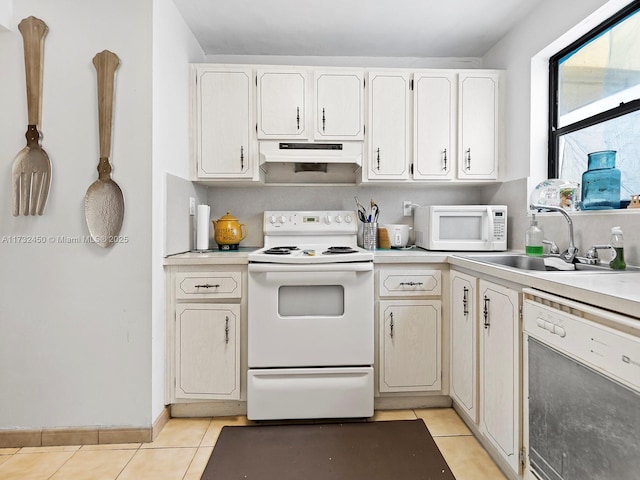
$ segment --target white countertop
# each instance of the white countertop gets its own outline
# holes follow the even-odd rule
[[[620,313],[636,318],[640,320],[640,272],[619,273],[584,271],[578,273],[570,271],[562,272],[553,272],[521,270],[484,263],[464,258],[464,255],[455,254],[448,257],[448,264],[469,269],[477,273],[493,276],[511,282],[530,287],[588,304]]]
[[[217,249],[201,252],[193,251],[176,254],[165,257],[164,262],[164,266],[197,265],[225,265],[236,264],[245,265],[248,263],[247,259],[248,253],[253,252],[260,247],[241,247],[237,250],[229,251],[222,251]]]
[[[598,307],[607,309],[633,317],[640,320],[640,272],[616,273],[582,272],[550,272],[522,270],[474,261],[464,257],[471,256],[477,257],[483,254],[478,252],[435,252],[412,248],[408,249],[375,250],[374,264],[423,263],[448,263],[454,266],[465,268],[477,273],[495,277],[513,283],[534,288]],[[247,265],[247,254],[259,247],[242,247],[237,251],[224,251],[214,250],[206,252],[187,252],[166,257],[164,261],[164,266],[229,265],[233,264]]]

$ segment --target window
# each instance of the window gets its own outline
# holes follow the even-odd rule
[[[612,17],[550,59],[549,159],[548,176],[581,183],[583,174],[587,169],[588,154],[595,151],[616,150],[616,166],[621,172],[621,186],[620,193],[622,205],[626,205],[632,194],[640,194],[640,0],[636,0]]]

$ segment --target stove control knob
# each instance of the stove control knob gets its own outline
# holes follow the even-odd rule
[[[326,224],[331,224],[332,220],[332,217],[330,215],[326,215],[324,220]]]
[[[277,219],[275,215],[271,215],[269,218],[269,222],[272,224],[275,224],[277,221]]]
[[[341,216],[339,215],[337,215],[335,219],[338,224],[342,223],[343,220]]]
[[[286,221],[287,220],[285,216],[283,215],[282,214],[279,218],[279,222],[282,224],[284,224]]]
[[[350,224],[352,221],[352,216],[347,214],[344,219],[347,224]]]

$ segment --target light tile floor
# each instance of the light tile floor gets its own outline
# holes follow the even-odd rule
[[[247,425],[253,423],[242,416],[227,417],[184,419],[171,419],[153,442],[140,444],[121,444],[45,447],[0,448],[0,480],[199,480],[223,426],[228,425]],[[426,424],[457,480],[501,480],[506,479],[452,408],[377,411],[371,421],[378,421],[422,418]]]

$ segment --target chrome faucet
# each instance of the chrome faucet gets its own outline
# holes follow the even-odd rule
[[[568,224],[569,234],[569,245],[567,250],[559,254],[558,256],[568,263],[574,263],[578,250],[574,242],[574,233],[572,220],[568,213],[561,207],[551,206],[545,205],[531,204],[529,208],[541,211],[546,210],[559,212],[564,216]]]
[[[602,250],[607,249],[611,250],[613,257],[614,259],[617,253],[612,245],[607,244],[605,245],[594,245],[589,249],[585,258],[579,257],[577,258],[581,263],[585,263],[591,265],[595,265],[600,263],[599,255],[598,254],[598,250]]]

